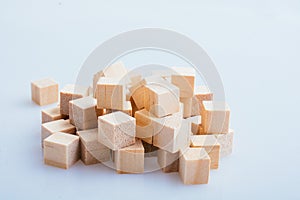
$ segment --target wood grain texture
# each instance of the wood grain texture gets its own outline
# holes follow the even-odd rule
[[[48,105],[54,103],[58,101],[58,83],[54,81],[55,80],[48,78],[43,79],[34,81],[31,82],[31,95],[32,101],[41,106]]]
[[[42,123],[44,123],[57,120],[62,119],[63,119],[63,115],[60,114],[60,108],[58,105],[57,107],[45,109],[41,111],[42,121]]]

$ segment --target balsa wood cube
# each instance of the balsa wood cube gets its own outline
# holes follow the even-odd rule
[[[119,149],[114,152],[114,156],[117,173],[143,173],[144,171],[144,148],[142,144],[141,140],[137,139],[134,145],[129,146]]]
[[[230,155],[232,152],[233,142],[234,130],[231,129],[230,128],[228,133],[218,134],[213,135],[217,138],[217,140],[220,145],[220,157],[224,157]]]
[[[67,84],[60,92],[60,114],[68,116],[69,114],[69,101],[88,96],[89,92],[89,87]]]
[[[110,149],[98,141],[97,137],[98,135],[98,130],[96,127],[95,129],[91,129],[87,130],[79,131],[76,133],[79,135],[81,143],[81,160],[82,160],[84,164],[88,165],[109,161],[110,159]]]
[[[210,164],[210,158],[204,148],[188,148],[187,150],[183,152],[179,159],[179,174],[184,184],[207,184],[209,180]]]
[[[186,118],[191,117],[192,113],[192,98],[188,97],[187,98],[183,97],[182,98],[181,96],[180,101],[183,105],[183,117]]]
[[[113,150],[117,150],[124,147],[129,146],[135,143],[135,138],[136,132],[135,128],[136,124],[136,119],[122,112],[118,111],[109,114],[98,117],[98,141],[103,144],[109,148]]]
[[[63,132],[71,134],[75,134],[76,132],[76,128],[74,125],[70,124],[70,122],[69,120],[59,119],[61,120],[57,120],[49,122],[42,124],[41,129],[41,141],[43,142],[44,139],[53,134],[57,132]]]
[[[41,106],[48,105],[54,103],[58,101],[58,83],[57,83],[53,80],[49,78],[45,78],[47,79],[43,79],[31,82],[31,89],[32,101]]]
[[[192,111],[191,115],[193,116],[197,115],[201,115],[201,110],[202,102],[205,101],[209,101],[213,99],[213,94],[209,89],[207,86],[198,86],[195,88],[194,95],[192,98]]]
[[[57,132],[48,137],[44,140],[44,162],[45,164],[61,168],[67,169],[79,160],[80,152],[79,142],[79,138],[78,136],[60,132]]]
[[[161,149],[159,149],[157,153],[157,157],[158,163],[161,168],[163,172],[168,173],[174,172],[178,172],[179,164],[179,152],[171,153],[167,151],[165,151]]]
[[[58,106],[56,107],[42,110],[41,114],[42,118],[42,123],[44,123],[57,120],[62,119],[63,119],[63,117],[60,113],[60,107]]]
[[[203,128],[203,133],[206,134],[214,134],[227,133],[229,130],[229,125],[230,111],[229,107],[225,102],[209,101],[203,101],[202,104],[201,108],[202,112],[201,124]]]
[[[217,141],[216,137],[213,135],[194,135],[192,136],[191,137],[191,147],[194,148],[204,148],[208,154],[211,160],[211,163],[210,168],[213,169],[218,169],[219,165],[220,151],[220,145]]]
[[[77,127],[78,130],[84,130],[96,128],[98,127],[98,119],[96,111],[96,100],[91,96],[87,96],[89,97],[85,97],[74,100],[69,101],[69,114],[70,122]]]
[[[194,93],[195,72],[194,68],[190,67],[172,67],[172,70],[174,70],[174,72],[171,76],[171,82],[180,89],[180,97],[184,97],[186,98],[191,97],[189,98],[193,97]]]

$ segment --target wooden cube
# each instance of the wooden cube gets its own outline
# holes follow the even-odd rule
[[[220,145],[217,141],[216,137],[213,135],[194,135],[192,136],[191,137],[191,147],[202,148],[204,148],[208,154],[211,160],[211,163],[210,168],[213,169],[218,169],[219,165],[220,151]]]
[[[63,132],[73,134],[77,133],[76,132],[76,128],[74,125],[70,124],[70,121],[68,120],[61,119],[59,120],[53,121],[42,124],[41,129],[41,141],[43,142],[44,139],[53,134],[57,132]]]
[[[98,133],[98,129],[96,128],[97,129],[92,129],[80,131],[77,132],[78,136],[79,135],[81,143],[81,160],[82,160],[84,164],[88,165],[95,164],[101,162],[105,162],[110,160],[110,149],[98,141],[97,137]]]
[[[186,118],[191,117],[192,113],[192,98],[188,97],[188,98],[181,97],[180,100],[180,101],[183,105],[183,117]]]
[[[224,157],[231,154],[232,152],[233,142],[234,130],[230,129],[229,128],[229,132],[224,134],[218,134],[214,135],[217,139],[217,140],[220,145],[220,157]]]
[[[57,167],[66,169],[68,168],[79,160],[79,153],[80,149],[79,144],[79,137],[75,135],[68,134],[60,132],[57,132],[48,137],[44,140],[44,162],[45,164]]]
[[[42,123],[44,123],[57,120],[62,119],[63,119],[63,117],[60,113],[60,107],[58,106],[56,107],[42,110],[41,114],[42,118]]]
[[[96,101],[93,97],[89,96],[85,97],[74,100],[69,101],[69,114],[70,122],[77,127],[78,130],[84,130],[96,128],[98,127],[98,123],[96,109]]]
[[[204,148],[189,148],[184,152],[183,152],[179,159],[179,174],[184,184],[207,184],[209,179],[210,165],[210,158]]]
[[[195,73],[195,72],[194,68],[188,67],[173,67],[174,72],[171,76],[171,82],[180,89],[180,97],[193,97],[194,91]]]
[[[197,86],[195,89],[193,98],[192,99],[192,111],[191,115],[193,116],[197,115],[201,115],[201,110],[202,102],[205,101],[209,101],[213,99],[213,94],[209,89],[207,86]]]
[[[64,115],[69,115],[69,101],[88,96],[89,92],[89,87],[87,87],[75,85],[67,84],[60,92],[60,113]]]
[[[144,171],[144,148],[142,144],[141,140],[136,140],[135,144],[120,149],[115,151],[114,153],[115,153],[114,157],[116,166],[117,173],[143,173]]]
[[[129,146],[135,143],[135,138],[136,132],[135,128],[136,124],[136,119],[122,112],[118,111],[119,112],[114,112],[106,115],[100,116],[98,119],[98,141],[103,144],[109,148],[113,150],[116,150],[124,147]]]
[[[203,133],[206,134],[212,134],[227,133],[229,130],[229,123],[230,111],[229,107],[225,102],[207,101],[203,101],[201,106],[202,114],[201,122],[203,129]]]
[[[110,109],[106,109],[106,114],[108,114],[114,112],[120,111],[124,113],[130,115],[128,116],[132,116],[132,108],[131,103],[130,101],[126,101],[124,104],[124,106],[122,110]]]
[[[165,151],[161,149],[159,149],[157,153],[157,155],[158,163],[161,168],[163,172],[168,173],[174,172],[178,172],[179,164],[179,152],[171,153],[167,151]]]
[[[57,84],[54,80],[47,78],[45,79],[39,80],[31,82],[31,87],[32,101],[41,106],[48,105],[54,103],[58,101],[58,82]]]
[[[201,123],[201,116],[200,115],[194,116],[193,116],[185,119],[188,120],[190,122],[191,126],[191,131],[192,135],[196,135],[199,134]]]

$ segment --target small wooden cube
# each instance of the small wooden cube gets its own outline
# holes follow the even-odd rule
[[[89,96],[85,97],[74,100],[69,101],[69,114],[70,122],[77,127],[78,130],[84,130],[96,128],[98,127],[98,120],[96,110],[96,101],[93,97]]]
[[[231,129],[230,128],[228,133],[218,134],[214,135],[217,139],[217,140],[220,145],[220,157],[224,157],[231,154],[232,152],[233,142],[234,130]]]
[[[199,148],[204,148],[208,154],[211,160],[211,163],[210,168],[213,169],[218,169],[219,165],[220,151],[220,145],[217,141],[216,137],[213,135],[194,135],[192,136],[191,137],[191,147],[194,148],[194,147]]]
[[[44,140],[44,162],[45,164],[61,168],[68,169],[68,168],[79,160],[80,147],[79,146],[79,137],[75,135],[68,134],[60,132],[57,132],[48,137]]]
[[[186,98],[182,97],[181,96],[180,101],[183,105],[183,117],[186,118],[191,117],[192,113],[192,98],[188,97]]]
[[[173,67],[174,72],[171,76],[171,82],[180,89],[180,97],[193,97],[194,93],[195,72],[194,68],[190,67]]]
[[[158,163],[161,168],[163,172],[168,173],[174,172],[178,172],[179,164],[179,152],[171,153],[167,151],[165,151],[161,149],[159,149],[157,155]]]
[[[189,148],[185,151],[181,153],[184,154],[180,156],[179,161],[179,174],[184,184],[207,184],[209,179],[210,165],[210,158],[204,148]]]
[[[57,132],[63,132],[73,134],[77,133],[76,132],[76,127],[71,124],[69,120],[60,119],[60,120],[53,121],[42,124],[41,129],[41,141],[43,142],[44,139],[53,134]]]
[[[132,116],[132,108],[131,103],[130,101],[126,101],[124,104],[124,106],[122,110],[110,109],[106,109],[106,114],[108,114],[114,112],[120,111],[124,113],[130,115],[128,116]]]
[[[81,143],[81,160],[82,160],[84,164],[88,165],[95,164],[101,162],[105,162],[110,160],[110,149],[98,141],[97,137],[98,133],[98,129],[96,128],[97,129],[92,129],[80,131],[77,132],[78,136],[79,135]]]
[[[122,112],[118,111],[119,112],[114,112],[106,115],[100,116],[98,119],[98,141],[103,144],[109,148],[113,150],[116,150],[124,147],[129,146],[135,143],[135,138],[136,132],[135,128],[136,124],[136,119]]]
[[[54,80],[47,78],[45,79],[39,80],[31,82],[31,88],[32,100],[37,104],[41,106],[48,105],[54,103],[58,101],[58,82],[57,84]]]
[[[135,144],[131,145],[132,146],[125,147],[115,151],[114,153],[114,157],[116,166],[117,173],[143,173],[144,171],[144,148],[142,144],[141,140],[136,140]]]
[[[227,133],[229,130],[229,125],[230,111],[229,107],[225,102],[207,101],[203,101],[201,106],[202,114],[201,122],[203,129],[203,133],[206,134],[214,134]]]
[[[60,113],[60,107],[58,106],[56,107],[42,110],[41,114],[42,118],[42,123],[44,123],[57,120],[62,119],[63,119],[63,117]]]
[[[89,92],[89,87],[87,87],[75,85],[67,84],[60,92],[60,113],[63,115],[69,115],[69,101],[88,96]]]
[[[207,86],[197,86],[195,89],[194,95],[192,99],[192,112],[191,114],[192,116],[197,115],[201,115],[201,110],[202,102],[205,101],[209,101],[213,99],[213,94],[209,89]]]

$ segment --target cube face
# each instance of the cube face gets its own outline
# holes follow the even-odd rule
[[[56,82],[51,79],[41,79],[43,80],[33,81],[31,84],[32,100],[37,104],[42,106],[54,103],[58,101],[58,85]]]
[[[192,98],[188,97],[190,98],[180,98],[180,102],[183,103],[183,117],[186,118],[191,117],[192,113]]]
[[[58,107],[54,107],[56,108],[53,108],[42,110],[42,123],[44,123],[57,120],[62,119],[63,117],[60,113],[60,108]]]
[[[168,152],[161,149],[159,149],[157,153],[157,155],[158,163],[161,168],[163,172],[168,173],[174,172],[178,172],[179,166],[179,152],[173,153]]]
[[[172,74],[171,78],[171,82],[180,89],[180,97],[193,97],[194,91],[195,74],[195,70],[193,68],[189,68],[185,67],[185,68],[176,67],[171,68],[174,70],[174,74]]]
[[[230,155],[232,152],[233,142],[234,130],[230,129],[228,133],[218,134],[213,135],[216,137],[218,142],[220,145],[220,157],[224,157]]]
[[[209,101],[213,100],[213,94],[209,89],[207,86],[200,86],[196,87],[194,96],[195,96],[199,103],[201,103],[203,101]]]

